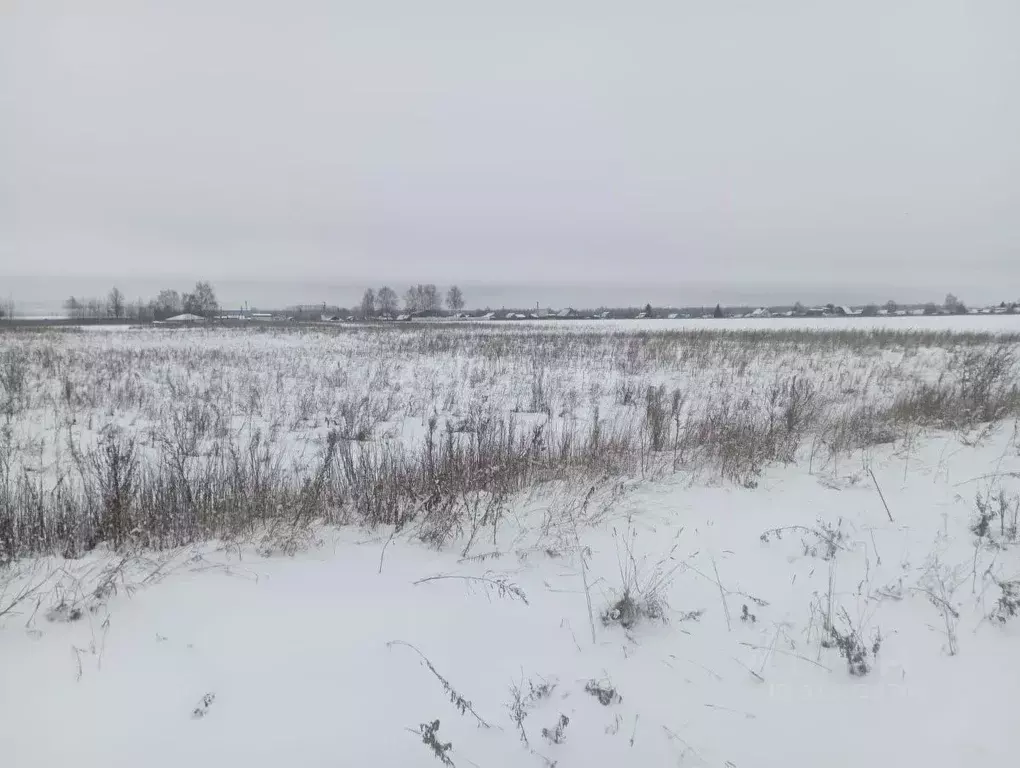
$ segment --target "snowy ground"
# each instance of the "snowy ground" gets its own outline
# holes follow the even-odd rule
[[[972,315],[930,316],[830,317],[798,318],[677,318],[586,320],[526,320],[524,325],[548,329],[612,332],[699,330],[825,330],[864,331],[881,330],[948,331],[978,333],[1020,333],[1020,314],[978,314]],[[498,326],[502,325],[521,326],[521,321],[479,320],[469,319],[448,322],[458,325]],[[114,331],[132,327],[91,325],[81,326],[83,330]],[[29,319],[52,319],[48,318],[24,318]]]
[[[607,429],[630,431],[644,415],[648,387],[663,387],[664,397],[679,396],[683,418],[701,418],[719,404],[747,402],[764,411],[776,391],[808,381],[819,403],[834,414],[855,408],[887,405],[919,383],[961,380],[974,352],[997,355],[999,336],[951,336],[946,330],[969,331],[971,317],[908,319],[886,340],[844,331],[864,326],[829,318],[812,333],[811,322],[756,321],[750,334],[737,322],[687,321],[693,331],[669,321],[505,324],[422,324],[401,328],[286,329],[94,330],[88,333],[0,334],[0,407],[7,414],[0,442],[14,465],[53,485],[78,473],[73,449],[87,456],[112,427],[137,440],[141,451],[154,455],[158,445],[194,443],[194,454],[226,441],[243,451],[257,432],[285,462],[305,466],[314,461],[332,428],[361,443],[419,445],[431,417],[456,431],[485,419],[508,419],[582,434],[588,432],[596,414]],[[928,321],[929,333],[913,333],[912,320]],[[1006,336],[1008,351],[1016,357],[1020,339]],[[14,387],[7,380],[21,380],[17,394],[5,397]]]
[[[380,531],[323,531],[322,545],[294,558],[267,559],[210,546],[178,553],[162,579],[131,593],[121,584],[77,621],[48,620],[30,599],[4,621],[0,637],[0,710],[6,766],[434,765],[437,759],[413,730],[436,719],[455,765],[670,766],[1014,765],[1020,744],[1015,705],[1020,683],[1020,619],[989,621],[1002,591],[996,584],[1020,578],[1017,548],[980,543],[970,531],[976,493],[1009,486],[1010,478],[974,479],[1020,469],[1013,427],[1005,424],[978,446],[963,446],[955,435],[935,435],[908,453],[888,448],[858,458],[840,475],[814,475],[798,467],[770,469],[757,490],[688,486],[679,478],[591,500],[595,524],[542,532],[543,511],[566,497],[541,493],[522,506],[518,525],[502,531],[490,559],[462,562],[454,547],[438,553]],[[643,620],[629,630],[598,618],[614,602],[631,567],[640,582],[662,578],[668,623]],[[843,610],[862,635],[869,674],[853,677],[838,650],[820,645],[831,580],[834,626],[846,630]],[[552,689],[525,708],[526,746],[510,712],[513,685]],[[843,533],[830,559],[824,540],[801,530],[762,542],[766,529],[825,524]],[[390,641],[413,643],[473,709],[461,714],[414,649]],[[106,558],[96,555],[64,566],[91,586]],[[501,580],[520,588],[522,596],[458,578],[414,583],[440,574]],[[137,582],[153,566],[126,566],[126,583]],[[864,463],[874,471],[894,519],[891,523]],[[592,681],[607,692],[605,706],[584,689]],[[595,614],[594,644],[585,595],[586,577]],[[560,743],[553,743],[560,715],[568,718]],[[56,563],[36,564],[37,577]]]
[[[791,465],[771,464],[746,488],[695,468],[614,478],[567,477],[516,496],[500,525],[469,542],[463,534],[436,548],[424,546],[414,529],[321,527],[296,555],[264,557],[242,538],[159,553],[97,549],[77,559],[26,557],[0,570],[0,736],[4,766],[344,765],[571,766],[1015,766],[1020,745],[1015,704],[1020,679],[1020,574],[1020,436],[1012,419],[949,431],[906,429],[895,442],[824,455],[806,438]],[[25,356],[29,381],[7,421],[18,461],[33,461],[32,478],[70,464],[64,435],[87,441],[110,422],[143,436],[173,414],[210,414],[207,439],[220,441],[245,425],[280,425],[280,441],[300,454],[349,399],[370,398],[372,440],[413,441],[430,411],[459,420],[479,408],[528,410],[540,369],[544,418],[583,422],[596,405],[625,421],[650,385],[679,386],[699,409],[730,396],[756,409],[777,377],[811,377],[826,412],[892,399],[922,382],[968,375],[963,364],[975,350],[1006,355],[996,341],[738,338],[664,340],[621,336],[568,343],[499,328],[438,336],[205,332],[33,335],[0,341]],[[423,742],[422,727],[439,720],[434,747]]]
[[[761,331],[794,330],[865,331],[879,330],[946,331],[981,333],[1020,333],[1020,314],[979,314],[975,315],[929,316],[830,317],[798,318],[677,318],[586,320],[556,321],[525,321],[532,324],[621,331],[722,330],[757,330]],[[484,321],[488,323],[520,324],[521,321]]]

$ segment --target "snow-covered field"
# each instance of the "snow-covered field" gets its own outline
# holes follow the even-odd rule
[[[710,766],[1015,765],[1020,748],[1015,699],[1020,686],[1020,486],[1016,338],[942,332],[792,332],[755,325],[757,332],[677,331],[634,325],[479,325],[289,331],[263,329],[0,334],[0,738],[5,766],[249,765]]]
[[[877,330],[906,331],[946,331],[980,333],[1020,333],[1020,314],[975,314],[977,315],[925,316],[830,317],[798,318],[726,318],[722,319],[686,318],[623,319],[562,321],[536,321],[540,324],[563,325],[569,327],[582,327],[587,330],[618,331],[737,330],[773,331],[778,330],[870,331]],[[520,321],[494,321],[513,324]]]

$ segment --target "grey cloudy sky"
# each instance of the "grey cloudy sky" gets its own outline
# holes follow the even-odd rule
[[[587,281],[681,283],[916,285],[931,290],[1020,294],[1020,4],[1014,0],[672,0],[668,2],[514,2],[251,0],[5,0],[0,16],[0,275],[110,275],[361,281]]]

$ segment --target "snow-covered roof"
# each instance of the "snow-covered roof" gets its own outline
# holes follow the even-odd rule
[[[172,323],[201,322],[204,322],[205,318],[189,313],[183,314],[167,318],[165,322]]]

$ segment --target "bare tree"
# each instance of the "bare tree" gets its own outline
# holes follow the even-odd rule
[[[362,316],[368,318],[375,314],[376,308],[376,296],[374,290],[370,288],[365,291],[362,299],[360,308]]]
[[[440,309],[441,305],[441,300],[438,288],[433,284],[429,284],[424,286],[420,286],[422,298],[423,309],[427,311],[434,311]]]
[[[418,284],[409,288],[405,294],[404,302],[407,311],[412,312],[433,311],[438,310],[441,306],[441,300],[438,288],[433,284]]]
[[[450,287],[447,293],[446,302],[447,306],[451,311],[458,312],[464,308],[465,304],[463,295],[460,288],[455,285]]]
[[[155,319],[156,311],[156,306],[154,301],[145,302],[140,298],[130,305],[128,315],[133,319],[139,322],[147,322]]]
[[[176,290],[168,289],[161,290],[154,302],[154,314],[158,314],[164,318],[173,316],[181,313],[183,309],[183,303],[180,295]]]
[[[898,305],[895,301],[890,300],[883,306],[889,314],[894,314],[898,309]]]
[[[395,314],[398,308],[398,298],[393,289],[388,286],[381,287],[376,296],[376,304],[380,312],[390,315]]]
[[[417,312],[423,310],[423,297],[422,292],[423,286],[417,285],[409,288],[405,294],[404,300],[405,310],[409,312]]]
[[[72,296],[64,302],[64,308],[69,318],[76,319],[80,319],[83,315],[84,308],[82,303],[78,299]]]
[[[116,286],[110,292],[108,296],[108,310],[115,318],[119,318],[123,317],[125,308],[125,302],[123,294]]]
[[[214,290],[210,283],[206,282],[197,282],[193,293],[185,295],[183,302],[185,312],[201,316],[209,316],[218,312],[219,307]]]
[[[957,298],[954,294],[948,293],[945,298],[944,303],[945,310],[955,314],[966,314],[966,308],[963,302]]]

